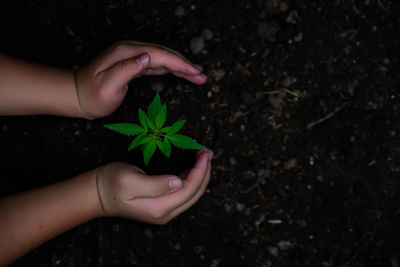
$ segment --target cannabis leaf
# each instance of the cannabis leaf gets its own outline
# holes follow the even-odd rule
[[[177,121],[170,126],[164,127],[167,116],[167,107],[166,103],[162,104],[159,93],[157,93],[147,109],[147,114],[143,109],[139,108],[138,111],[139,124],[129,123],[119,123],[102,125],[106,128],[128,136],[135,136],[127,150],[131,150],[140,146],[142,150],[145,165],[147,165],[154,154],[157,148],[168,158],[171,156],[171,144],[182,149],[200,149],[205,147],[199,144],[193,139],[187,136],[181,134],[177,134],[185,124],[186,120]]]

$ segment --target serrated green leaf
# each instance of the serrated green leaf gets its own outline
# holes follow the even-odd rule
[[[167,113],[167,106],[165,102],[164,105],[163,104],[156,115],[155,121],[155,125],[158,130],[159,129],[163,127],[166,121]]]
[[[205,148],[204,146],[197,143],[196,141],[189,137],[184,135],[178,134],[174,135],[170,135],[172,136],[166,135],[166,138],[174,145],[179,148],[184,149],[198,149]]]
[[[156,140],[158,139],[153,139],[153,140],[146,144],[144,146],[142,151],[143,151],[144,162],[146,166],[148,164],[151,158],[154,154],[157,146],[156,144]]]
[[[131,143],[128,149],[128,151],[129,151],[139,146],[140,145],[141,145],[142,140],[145,138],[146,134],[147,133],[143,133],[143,134],[138,135]]]
[[[155,129],[156,131],[156,128],[154,122],[151,120],[150,119],[146,114],[146,122],[150,129],[154,131]]]
[[[169,142],[165,137],[163,142],[161,142],[158,138],[157,141],[157,146],[162,153],[168,158],[170,157],[171,151],[171,146]]]
[[[154,138],[153,136],[145,136],[139,143],[138,145],[142,145],[150,142],[155,139]]]
[[[157,92],[154,98],[148,107],[147,112],[148,115],[151,121],[155,122],[157,114],[161,108],[161,102],[159,93]]]
[[[158,138],[156,141],[157,146],[162,153],[164,154],[165,149],[164,148],[163,142],[161,142]]]
[[[117,123],[115,124],[107,124],[102,126],[104,127],[117,132],[124,135],[130,136],[134,136],[145,132],[145,129],[143,128],[139,125],[131,123]]]
[[[146,132],[148,129],[148,127],[146,117],[147,117],[145,112],[140,108],[139,109],[138,113],[139,119],[139,120],[142,126],[145,130]]]
[[[171,153],[171,145],[167,138],[164,138],[163,142],[165,153],[164,153],[167,158],[169,158]]]
[[[182,120],[175,122],[172,126],[166,127],[160,130],[162,132],[167,134],[165,135],[173,135],[180,131],[186,122],[186,120]]]

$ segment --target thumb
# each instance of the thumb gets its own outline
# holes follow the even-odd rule
[[[135,192],[131,192],[131,196],[134,198],[141,197],[158,197],[178,190],[183,186],[182,181],[179,177],[171,175],[148,176],[144,174],[138,174],[135,183],[131,188]]]
[[[150,62],[150,57],[148,53],[144,53],[135,57],[124,60],[117,63],[111,67],[106,71],[106,76],[109,76],[105,80],[112,84],[114,88],[122,88],[131,81],[130,80],[141,75],[144,70],[146,69]]]

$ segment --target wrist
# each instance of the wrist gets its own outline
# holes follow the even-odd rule
[[[83,71],[78,68],[74,68],[73,71],[73,76],[74,90],[76,98],[75,97],[79,113],[78,112],[77,117],[90,120],[94,119],[94,117],[90,116],[86,110],[85,110],[83,105],[82,104],[82,93],[83,87],[80,81],[80,72]]]
[[[100,184],[100,177],[102,169],[105,166],[100,166],[94,170],[94,176],[96,189],[97,203],[96,216],[97,218],[106,216],[106,214],[103,202],[101,195]]]

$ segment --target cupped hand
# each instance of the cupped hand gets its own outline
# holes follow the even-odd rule
[[[202,72],[202,68],[192,63],[177,52],[161,45],[131,41],[120,41],[107,49],[91,62],[87,65],[75,71],[75,79],[79,104],[82,113],[82,117],[89,119],[93,119],[109,115],[116,110],[122,102],[126,94],[128,88],[127,84],[133,79],[143,75],[161,75],[171,73],[196,84],[202,84],[206,82],[207,78]]]
[[[203,149],[197,153],[197,158],[194,167],[184,174],[180,176],[168,175],[148,176],[143,171],[136,167],[122,162],[117,162],[108,164],[99,168],[97,174],[97,185],[104,216],[112,216],[123,217],[156,224],[164,224],[166,223],[195,204],[205,191],[211,175],[211,161],[213,154],[211,150]]]

